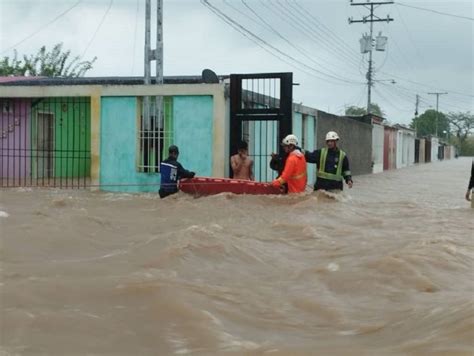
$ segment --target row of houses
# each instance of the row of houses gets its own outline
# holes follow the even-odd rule
[[[175,144],[180,147],[180,162],[201,176],[228,177],[232,174],[229,165],[229,156],[235,152],[238,141],[246,140],[255,163],[255,176],[258,181],[272,181],[276,173],[269,168],[271,153],[278,151],[281,137],[291,131],[300,137],[302,148],[312,150],[323,146],[326,132],[334,129],[341,137],[341,147],[350,155],[352,174],[365,174],[408,166],[415,163],[429,162],[440,156],[440,145],[436,138],[416,139],[413,131],[400,125],[389,125],[381,118],[373,116],[359,117],[347,117],[334,115],[292,102],[292,73],[267,73],[208,77],[204,76],[166,77],[163,85],[142,85],[142,78],[22,78],[8,77],[0,78],[0,165],[1,187],[36,186],[86,188],[90,187],[110,191],[139,192],[156,191],[160,180],[159,163],[166,157],[168,145]],[[154,106],[156,96],[163,98],[163,115],[159,114]],[[308,165],[310,183],[315,179],[315,165]],[[451,157],[454,152],[447,147],[441,157]]]
[[[430,136],[421,138],[417,137],[415,130],[400,124],[389,124],[385,119],[371,114],[367,119],[371,121],[373,129],[372,132],[372,147],[373,173],[379,173],[387,170],[398,169],[421,163],[427,163],[454,158],[456,153],[454,146],[441,141],[438,137]]]

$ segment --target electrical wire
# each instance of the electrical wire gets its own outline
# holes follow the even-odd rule
[[[83,58],[85,54],[94,40],[97,34],[104,22],[113,4],[114,0],[110,0],[108,7],[104,13],[93,35],[87,45],[80,58]]]
[[[303,48],[297,45],[284,36],[278,31],[262,17],[249,5],[247,3],[245,0],[241,0],[242,4],[255,16],[273,33],[277,35],[277,36],[299,52],[305,57],[316,65],[321,66],[321,64],[315,61],[310,53]],[[328,69],[328,72],[331,72],[333,75],[338,76],[338,73]],[[328,61],[324,61],[329,65],[332,64]],[[356,80],[358,79],[353,79]]]
[[[447,16],[474,21],[474,18],[465,16],[457,15],[449,13],[438,11],[426,8],[410,5],[400,2],[397,1],[396,5],[416,9],[418,10],[430,12],[445,16]]]
[[[273,11],[279,16],[286,22],[297,24],[306,33],[310,33],[310,36],[319,47],[323,43],[329,50],[329,52],[334,52],[334,43],[327,39],[325,35],[319,33],[314,29],[309,27],[305,29],[305,25],[301,23],[300,15],[296,13],[282,2],[275,0],[276,1],[272,4],[276,4],[280,7],[282,11],[278,12],[271,5],[266,7]],[[354,58],[351,54],[348,54],[343,51],[339,50],[337,58],[341,57],[341,59],[344,58],[347,62],[351,63],[357,68],[359,61],[359,57]],[[260,0],[260,3],[265,4],[263,0]]]
[[[212,11],[215,14],[225,22],[230,25],[240,33],[244,35],[248,38],[271,54],[274,55],[273,51],[278,53],[279,55],[275,56],[281,60],[283,56],[284,57],[298,64],[299,66],[311,71],[335,80],[349,84],[362,84],[359,82],[352,81],[344,78],[335,76],[328,74],[305,63],[284,52],[278,48],[273,45],[269,43],[259,36],[255,34],[227,15],[213,5],[207,0],[200,0],[202,4]],[[268,49],[270,47],[271,51]]]
[[[79,0],[70,7],[58,15],[47,23],[41,26],[29,35],[24,38],[13,45],[2,51],[1,54],[3,54],[20,45],[26,41],[40,33],[43,30],[58,20],[79,5],[82,1],[83,0]]]
[[[296,1],[292,2],[286,0],[288,4],[298,12],[303,17],[307,19],[311,22],[318,28],[320,28],[322,32],[326,33],[330,37],[332,37],[335,43],[339,44],[339,48],[347,53],[352,56],[359,57],[359,53],[355,50],[351,50],[351,46],[350,46],[340,37],[333,31],[325,25],[314,15],[310,15],[310,11],[305,8]]]

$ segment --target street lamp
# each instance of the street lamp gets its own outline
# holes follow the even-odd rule
[[[445,135],[445,138],[447,138],[449,144],[450,132],[446,130],[443,130],[443,134]]]

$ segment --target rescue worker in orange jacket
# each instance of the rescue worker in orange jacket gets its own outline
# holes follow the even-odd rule
[[[277,187],[282,188],[285,183],[288,185],[288,193],[300,193],[305,191],[307,180],[307,174],[306,161],[304,155],[300,151],[296,149],[298,145],[298,138],[293,134],[286,136],[282,141],[283,150],[288,154],[282,174],[272,182],[272,185]]]

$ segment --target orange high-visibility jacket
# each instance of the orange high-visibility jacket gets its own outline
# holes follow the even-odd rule
[[[297,193],[304,192],[306,187],[307,181],[307,174],[306,161],[304,155],[298,150],[293,150],[289,155],[286,161],[285,165],[284,170],[280,177],[276,179],[272,184],[276,186],[286,183],[288,184],[288,193]]]

